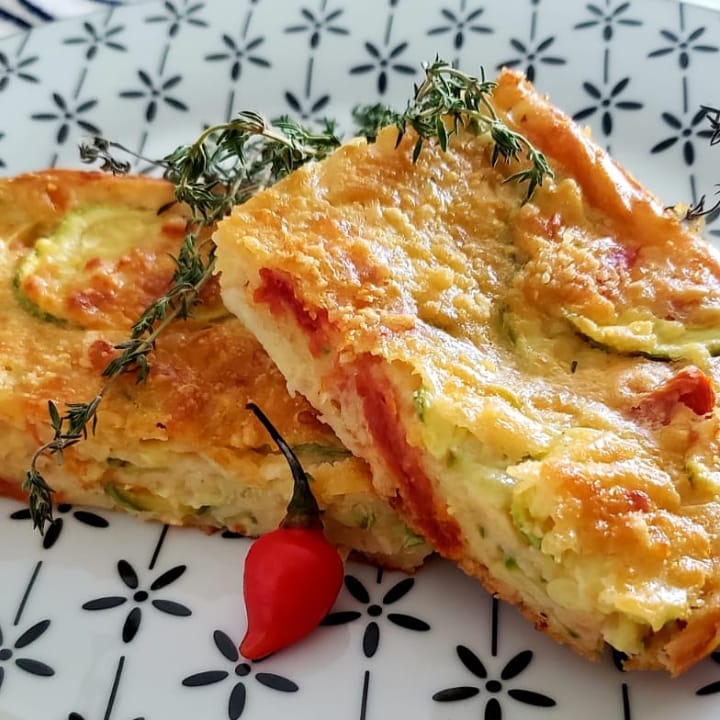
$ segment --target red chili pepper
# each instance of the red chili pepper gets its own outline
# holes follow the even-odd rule
[[[279,528],[255,540],[246,556],[243,587],[248,625],[246,634],[240,645],[240,653],[248,659],[257,660],[286,647],[305,637],[316,628],[332,607],[342,586],[344,574],[343,562],[337,550],[325,537],[319,508],[299,460],[262,411],[253,402],[245,406],[255,413],[288,461],[294,481],[293,494]]]

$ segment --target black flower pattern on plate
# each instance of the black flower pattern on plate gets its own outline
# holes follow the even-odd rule
[[[601,126],[603,133],[607,136],[611,135],[613,128],[613,110],[640,110],[643,106],[642,102],[619,99],[630,83],[630,77],[625,77],[616,83],[608,90],[604,90],[588,81],[583,83],[584,91],[594,100],[593,104],[579,111],[572,116],[574,120],[579,121],[601,112]]]
[[[178,111],[188,111],[187,104],[169,93],[182,81],[182,75],[174,75],[166,79],[158,78],[156,82],[146,71],[140,69],[137,73],[140,83],[140,89],[120,91],[119,96],[125,98],[148,100],[145,109],[145,119],[150,123],[154,121],[156,117],[159,103],[162,102]]]
[[[53,676],[55,671],[48,665],[37,660],[26,657],[17,657],[17,651],[22,650],[30,645],[43,635],[50,625],[50,620],[43,620],[33,625],[19,635],[12,645],[5,644],[2,628],[0,626],[0,690],[1,690],[10,661],[18,668],[33,675],[44,677]]]
[[[510,68],[525,65],[525,75],[530,82],[534,82],[537,74],[537,64],[558,65],[562,65],[566,63],[566,59],[547,53],[556,41],[555,36],[549,36],[535,44],[525,43],[516,38],[512,38],[510,41],[511,46],[518,52],[518,55],[504,62],[497,65],[497,69],[504,67]]]
[[[84,35],[74,36],[66,39],[62,42],[67,45],[82,45],[86,46],[85,55],[86,59],[90,60],[94,59],[100,48],[104,47],[113,50],[122,52],[127,51],[127,47],[117,41],[117,36],[125,30],[124,26],[118,25],[108,28],[97,29],[91,22],[87,21],[82,24]]]
[[[384,594],[380,603],[372,602],[370,593],[363,583],[353,575],[346,575],[344,580],[345,586],[353,598],[359,603],[366,606],[363,612],[359,611],[337,611],[331,613],[322,621],[322,625],[329,626],[344,624],[357,620],[366,615],[370,618],[364,630],[362,643],[364,655],[368,658],[373,657],[378,650],[380,639],[380,626],[376,619],[382,616],[386,610],[385,606],[392,605],[407,595],[415,583],[414,578],[405,578],[396,583]],[[402,628],[421,632],[430,630],[430,625],[421,619],[404,613],[390,612],[385,615],[388,621]]]
[[[301,100],[297,95],[290,91],[285,92],[285,98],[289,106],[295,115],[304,120],[314,119],[320,121],[322,120],[321,111],[327,106],[330,101],[330,95],[324,94],[314,99]]]
[[[39,83],[39,78],[35,75],[28,71],[38,60],[37,55],[21,57],[11,60],[4,52],[0,51],[0,92],[6,89],[10,82],[12,77],[16,77],[20,80],[31,83]]]
[[[484,705],[484,720],[501,720],[503,716],[501,703],[497,696],[504,692],[515,701],[538,707],[551,707],[556,705],[555,700],[541,693],[529,690],[512,687],[506,690],[504,683],[513,680],[525,670],[532,660],[533,654],[531,650],[522,651],[511,658],[500,671],[499,679],[491,677],[482,661],[474,652],[464,645],[457,645],[456,652],[458,657],[467,670],[476,677],[484,681],[483,687],[489,696]],[[432,696],[434,701],[442,703],[460,701],[475,697],[481,694],[482,688],[475,685],[461,685],[440,690]]]
[[[252,664],[241,659],[236,645],[228,635],[220,630],[214,630],[213,639],[215,645],[221,654],[233,667],[232,674],[238,679],[234,681],[228,700],[227,711],[229,720],[236,720],[240,718],[246,706],[247,698],[247,691],[246,680],[253,672]],[[204,671],[185,677],[182,681],[182,685],[186,687],[199,687],[218,683],[227,680],[232,673],[226,669]],[[271,689],[287,693],[297,692],[299,688],[295,682],[283,676],[267,672],[256,672],[253,677],[257,682]]]
[[[66,100],[60,93],[54,92],[51,96],[53,107],[52,111],[35,113],[31,115],[32,120],[48,122],[58,122],[58,127],[56,138],[57,145],[62,145],[67,139],[73,124],[86,132],[95,135],[101,134],[98,127],[84,118],[84,114],[96,107],[98,101],[94,99],[84,100]]]
[[[673,133],[653,146],[650,152],[654,154],[662,152],[679,143],[681,144],[684,162],[689,166],[693,165],[695,158],[694,140],[698,138],[705,140],[712,137],[713,131],[702,126],[707,113],[706,108],[702,108],[692,115],[681,118],[669,112],[664,112],[661,116],[666,125],[670,127]]]
[[[337,9],[316,13],[306,8],[302,8],[301,13],[304,19],[304,22],[284,28],[286,33],[309,33],[309,41],[311,49],[316,49],[319,45],[323,31],[338,35],[349,35],[349,30],[341,25],[337,24],[336,21],[343,13],[344,9]]]
[[[115,608],[129,602],[133,604],[125,619],[122,630],[122,638],[125,643],[131,642],[139,630],[142,618],[142,607],[149,599],[151,605],[159,611],[173,616],[184,617],[191,615],[191,610],[183,604],[170,600],[159,598],[151,598],[151,594],[167,587],[181,577],[187,569],[185,565],[178,565],[166,571],[157,577],[150,585],[148,590],[141,588],[138,575],[130,563],[123,559],[117,563],[117,568],[120,578],[126,587],[133,592],[128,595],[105,596],[83,603],[82,608],[89,611],[105,610]]]
[[[713,53],[718,52],[719,48],[715,45],[709,45],[697,42],[706,32],[706,27],[698,27],[685,35],[681,35],[675,32],[668,30],[661,30],[661,35],[670,43],[649,53],[647,57],[659,57],[673,53],[677,53],[678,62],[680,69],[687,69],[690,64],[691,52]]]
[[[60,536],[64,526],[64,518],[57,515],[66,515],[72,511],[72,517],[84,525],[100,529],[109,528],[109,522],[103,517],[93,512],[85,510],[73,510],[73,505],[66,503],[59,503],[55,509],[55,517],[43,535],[42,542],[44,548],[49,549],[54,546]],[[28,508],[25,508],[11,513],[10,518],[14,520],[31,521],[31,516]]]
[[[430,29],[427,34],[430,35],[438,35],[448,33],[453,33],[453,45],[456,50],[460,50],[463,46],[465,42],[467,32],[486,34],[492,33],[493,29],[488,26],[479,24],[476,22],[485,10],[481,6],[465,12],[462,8],[459,13],[449,8],[442,8],[440,12],[445,20],[445,24],[436,26]]]
[[[146,22],[151,23],[168,23],[168,34],[170,38],[174,38],[177,34],[183,24],[186,24],[198,27],[207,27],[208,23],[197,15],[205,8],[205,3],[192,0],[183,0],[182,5],[166,0],[163,5],[166,11],[164,15],[154,15],[146,18]]]
[[[592,19],[575,24],[575,29],[583,29],[593,27],[601,27],[604,40],[609,41],[613,38],[614,30],[614,26],[618,25],[627,26],[639,26],[643,24],[641,20],[625,17],[625,14],[632,4],[626,1],[620,3],[613,7],[609,6],[609,0],[606,0],[607,9],[602,8],[596,4],[590,3],[586,5],[588,11],[592,17]]]
[[[414,67],[400,61],[400,57],[408,48],[408,42],[402,42],[389,49],[383,50],[371,42],[366,42],[364,46],[370,58],[370,62],[354,66],[350,70],[351,74],[363,74],[377,72],[377,91],[381,96],[387,91],[389,70],[406,75],[414,75],[416,71]]]
[[[230,76],[233,81],[237,81],[241,76],[243,67],[243,63],[250,63],[260,67],[266,68],[271,66],[270,61],[255,52],[265,41],[265,37],[257,37],[246,42],[241,36],[239,43],[228,34],[222,34],[222,42],[226,49],[224,52],[213,53],[205,56],[206,60],[212,62],[230,61]]]

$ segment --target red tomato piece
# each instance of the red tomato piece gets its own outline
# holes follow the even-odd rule
[[[652,422],[663,424],[669,423],[675,410],[679,404],[685,405],[698,415],[704,415],[712,411],[715,405],[715,395],[712,380],[696,366],[687,366],[645,396],[639,404],[633,408],[634,412],[642,418]]]

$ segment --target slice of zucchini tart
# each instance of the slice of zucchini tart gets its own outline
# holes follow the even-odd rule
[[[500,119],[545,154],[553,173],[526,203],[526,188],[509,181],[528,170],[523,160],[497,163],[492,135],[464,129],[450,138],[448,151],[428,141],[417,156],[416,136],[409,128],[399,143],[396,128],[381,130],[375,143],[351,140],[324,161],[306,166],[236,209],[215,231],[223,298],[265,347],[292,387],[305,395],[351,451],[371,463],[375,486],[436,549],[503,598],[520,606],[539,628],[587,656],[596,657],[607,642],[628,656],[627,668],[664,668],[677,675],[716,648],[720,640],[720,422],[715,397],[720,374],[720,259],[716,251],[606,155],[588,135],[516,73],[504,71],[491,97]]]
[[[55,492],[56,501],[120,510],[165,523],[227,529],[254,537],[275,528],[283,516],[292,490],[286,463],[269,442],[266,433],[245,406],[249,400],[261,406],[293,448],[312,479],[329,538],[340,547],[357,552],[386,566],[411,570],[419,565],[431,549],[373,489],[367,463],[351,455],[302,396],[288,394],[285,380],[254,337],[223,307],[216,276],[203,289],[190,319],[173,321],[157,340],[147,381],[139,384],[133,373],[119,377],[102,401],[94,434],[65,450],[60,464],[48,456],[40,459],[39,470]],[[115,177],[101,173],[54,170],[0,180],[0,432],[2,436],[0,493],[22,499],[21,483],[35,448],[52,437],[47,404],[51,400],[62,414],[69,403],[88,403],[104,384],[103,371],[147,305],[168,290],[186,230],[187,210],[175,200],[171,184],[147,177]]]

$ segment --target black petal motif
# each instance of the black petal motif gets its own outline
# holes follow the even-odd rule
[[[358,579],[351,575],[346,575],[344,581],[346,587],[350,593],[357,601],[365,604],[369,603],[370,599],[369,593],[363,584]]]
[[[55,518],[49,525],[43,537],[43,545],[44,549],[49,549],[55,544],[61,533],[64,523],[63,518]]]
[[[229,676],[228,671],[204,671],[187,677],[182,680],[182,686],[191,687],[203,686],[220,682]]]
[[[97,528],[105,528],[109,526],[109,522],[104,518],[92,512],[80,510],[73,513],[75,518],[80,522],[86,525]]]
[[[161,589],[172,583],[182,576],[187,569],[187,565],[178,565],[163,573],[151,584],[150,589],[154,591],[155,590]]]
[[[703,686],[696,691],[696,695],[702,696],[705,695],[714,694],[720,692],[720,680],[714,681],[708,684]]]
[[[366,657],[370,658],[374,656],[379,646],[379,627],[376,621],[372,621],[366,626],[363,637],[363,651]]]
[[[397,583],[386,592],[382,600],[383,604],[391,604],[397,601],[406,595],[411,590],[415,583],[415,579],[410,577],[411,578],[406,578]]]
[[[172,601],[160,599],[152,600],[152,605],[157,609],[168,614],[180,617],[186,617],[192,614],[191,610],[184,605],[180,603]]]
[[[256,680],[263,685],[274,690],[285,692],[295,692],[299,690],[298,685],[289,679],[279,675],[271,673],[264,673],[262,672],[255,675]]]
[[[29,645],[37,639],[46,631],[50,624],[50,620],[46,620],[39,622],[32,626],[18,637],[14,644],[14,649],[21,649]]]
[[[108,596],[89,601],[82,605],[82,609],[91,611],[98,610],[105,610],[117,607],[127,602],[127,598],[119,596]]]
[[[421,619],[406,614],[398,613],[390,613],[386,616],[388,620],[398,626],[410,630],[422,632],[430,630],[430,625]]]
[[[244,683],[238,682],[233,688],[231,692],[228,704],[228,714],[229,720],[237,720],[241,715],[244,710],[246,702],[246,689]]]
[[[337,612],[333,612],[327,615],[321,622],[321,626],[332,626],[344,624],[351,622],[361,617],[362,613],[358,611],[339,611]]]
[[[501,680],[509,680],[514,678],[527,668],[533,657],[532,651],[528,650],[519,653],[509,660],[501,672]]]
[[[499,702],[496,698],[490,698],[486,704],[485,708],[484,717],[483,715],[484,720],[502,720],[502,710],[501,706]]]
[[[117,569],[121,579],[127,587],[134,590],[138,588],[139,584],[138,576],[131,564],[122,558],[117,565]]]
[[[551,707],[556,705],[556,702],[551,698],[543,694],[532,691],[520,689],[508,689],[508,695],[518,701],[527,704],[540,707]]]
[[[465,646],[459,645],[456,649],[457,654],[463,664],[470,672],[479,678],[483,679],[487,678],[488,674],[484,665],[478,656],[471,650]]]
[[[452,702],[466,699],[479,695],[480,689],[472,686],[459,686],[457,687],[448,688],[437,692],[432,696],[432,699],[438,702]]]
[[[135,607],[128,613],[122,629],[122,636],[123,642],[128,643],[132,641],[140,627],[142,616],[142,612],[139,607]]]
[[[227,634],[217,629],[213,634],[213,639],[217,648],[225,658],[232,662],[237,662],[239,658],[239,654],[235,644]]]
[[[49,666],[46,664],[36,660],[25,658],[17,658],[14,663],[24,671],[34,675],[46,677],[53,676],[55,671]]]

